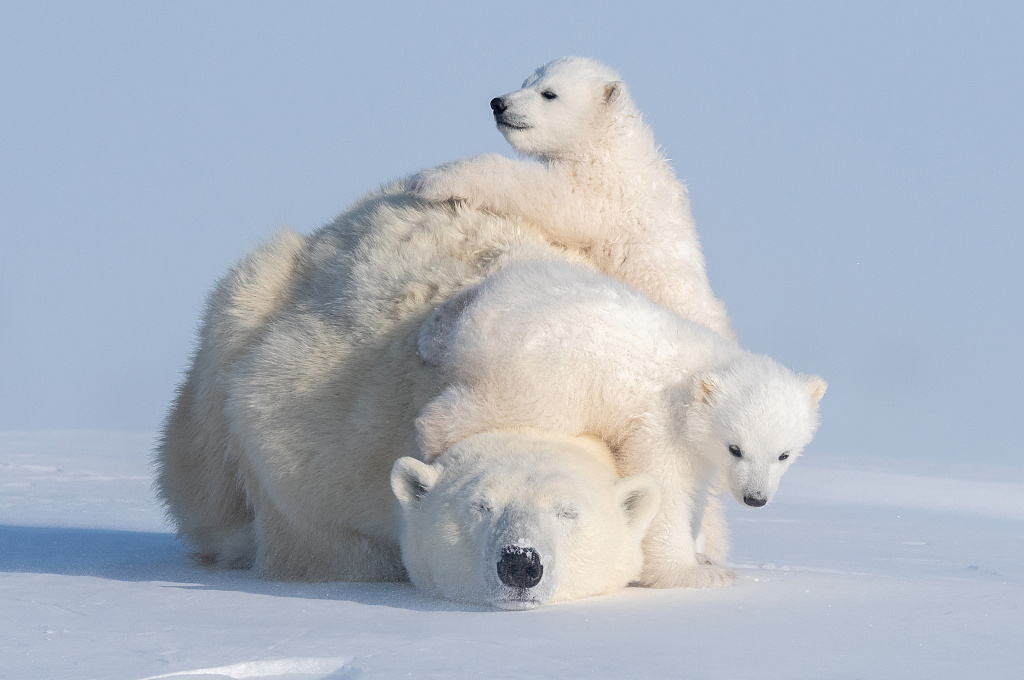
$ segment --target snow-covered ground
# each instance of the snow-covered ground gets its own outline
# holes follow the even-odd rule
[[[520,612],[483,611],[422,598],[408,585],[327,584],[303,585],[262,582],[242,573],[212,573],[188,565],[151,495],[148,459],[153,435],[121,432],[62,432],[54,433],[0,433],[0,677],[13,679],[270,678],[757,678],[928,678],[1024,678],[1024,469],[845,457],[812,452],[789,471],[772,506],[758,510],[730,506],[736,587],[698,591],[629,589],[617,595]]]

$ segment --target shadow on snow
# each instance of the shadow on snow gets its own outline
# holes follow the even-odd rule
[[[106,579],[135,582],[163,582],[165,587],[234,591],[283,597],[338,600],[420,611],[490,611],[484,609],[430,599],[421,595],[408,583],[285,583],[262,580],[249,571],[212,571],[190,564],[174,534],[164,533],[54,527],[31,527],[0,525],[0,572],[51,574],[73,576],[92,576]]]

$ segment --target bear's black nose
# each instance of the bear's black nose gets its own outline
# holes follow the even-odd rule
[[[502,98],[498,97],[494,98],[490,101],[490,106],[492,110],[495,115],[500,114],[505,111],[507,107],[504,102]]]
[[[767,501],[764,499],[751,496],[744,496],[743,500],[745,504],[754,507],[761,507],[765,505]]]
[[[518,588],[530,588],[536,586],[541,580],[543,573],[543,567],[538,553],[534,549],[510,546],[503,549],[497,565],[497,571],[500,581],[508,586]]]

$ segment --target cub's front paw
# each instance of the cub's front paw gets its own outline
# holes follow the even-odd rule
[[[736,578],[736,573],[732,570],[726,567],[719,565],[705,565],[701,564],[694,569],[685,573],[682,579],[681,587],[701,588],[705,588],[730,585]]]
[[[730,585],[737,575],[732,570],[719,565],[699,563],[694,565],[663,565],[659,568],[645,567],[641,580],[642,584],[648,587],[659,588],[674,588],[678,587],[693,588],[705,588]]]

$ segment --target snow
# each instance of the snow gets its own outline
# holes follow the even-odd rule
[[[240,572],[212,573],[188,564],[152,496],[149,456],[154,436],[145,432],[0,432],[0,677],[21,680],[183,678],[310,679],[373,678],[805,678],[1019,678],[1024,664],[1024,525],[1024,469],[910,460],[892,461],[812,452],[790,469],[773,504],[757,511],[730,504],[736,586],[722,589],[657,591],[633,588],[615,595],[520,612],[478,610],[422,597],[408,584],[288,584],[264,582]]]

